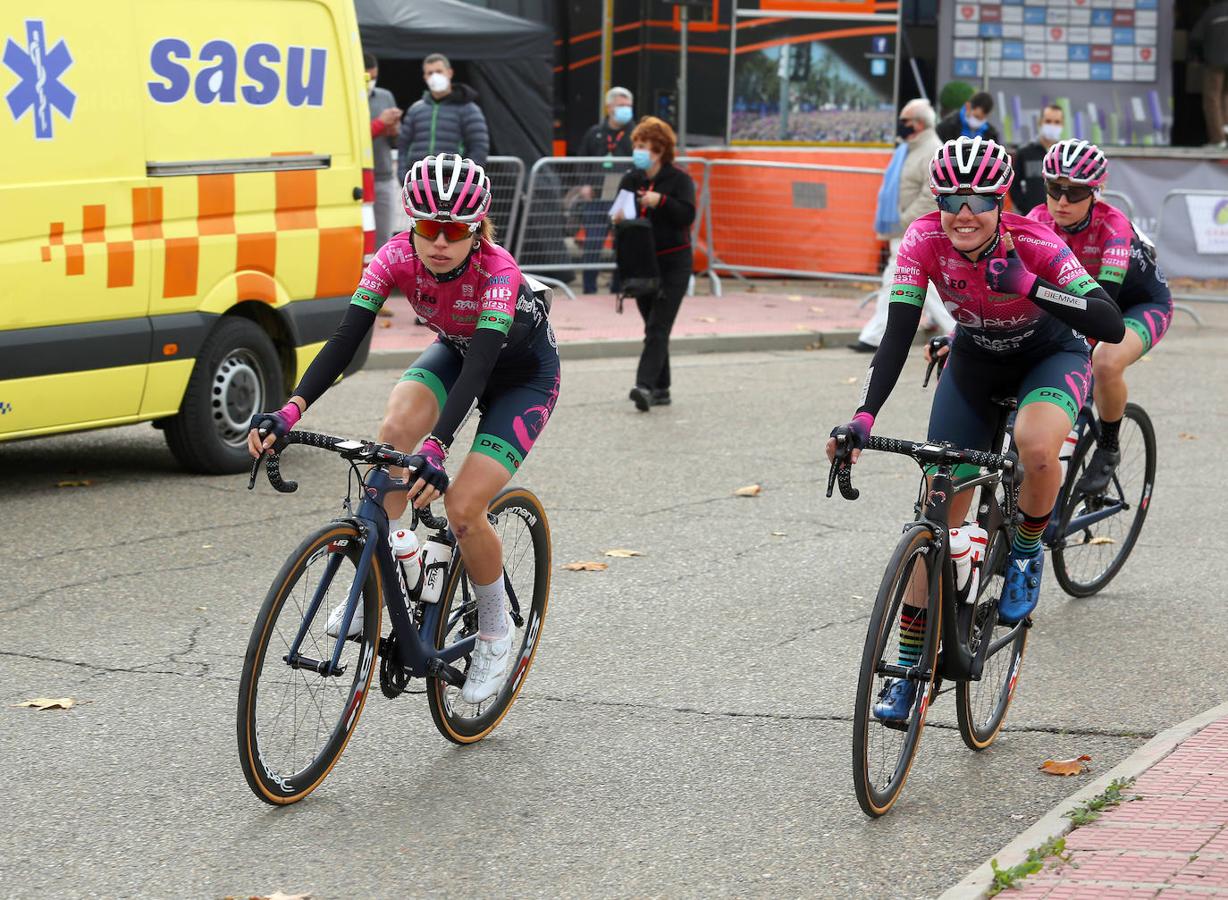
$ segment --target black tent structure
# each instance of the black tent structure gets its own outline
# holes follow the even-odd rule
[[[492,134],[492,153],[521,157],[527,166],[550,153],[553,134],[553,92],[554,36],[549,27],[510,15],[453,0],[354,0],[363,50],[383,60],[419,60],[436,51],[455,61],[464,61]]]

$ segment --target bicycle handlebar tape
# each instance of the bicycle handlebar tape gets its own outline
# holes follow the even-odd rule
[[[837,479],[841,495],[847,500],[854,501],[858,499],[860,494],[859,490],[853,487],[851,483],[851,466],[845,465],[838,470]]]
[[[279,457],[275,454],[269,454],[266,460],[266,472],[271,485],[279,492],[284,493],[290,493],[295,492],[298,488],[297,482],[291,481],[284,481],[280,474],[280,468]]]

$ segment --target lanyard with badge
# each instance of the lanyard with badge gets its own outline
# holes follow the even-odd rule
[[[607,129],[606,136],[607,149],[606,158],[602,168],[609,169],[613,168],[612,157],[625,132],[625,127],[617,132],[614,136]]]

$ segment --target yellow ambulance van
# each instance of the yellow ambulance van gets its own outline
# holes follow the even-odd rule
[[[0,441],[144,421],[163,429],[171,450],[184,467],[199,472],[239,472],[249,461],[243,444],[252,413],[278,407],[342,316],[373,242],[370,119],[353,0],[57,0],[53,3],[4,3],[0,14]]]

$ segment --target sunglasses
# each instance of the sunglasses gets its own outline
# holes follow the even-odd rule
[[[436,240],[440,233],[443,233],[448,242],[457,242],[467,238],[473,233],[474,227],[467,223],[424,219],[414,221],[412,229],[415,234],[431,241]]]
[[[958,214],[964,206],[968,206],[969,211],[975,215],[983,214],[999,207],[999,200],[995,195],[975,194],[941,194],[936,197],[938,208],[945,213]]]
[[[1045,185],[1046,195],[1055,200],[1060,200],[1064,194],[1070,203],[1079,203],[1089,198],[1095,192],[1092,187],[1072,185],[1064,187],[1053,183]]]

